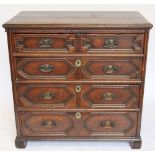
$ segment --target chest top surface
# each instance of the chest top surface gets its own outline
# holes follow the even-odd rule
[[[23,28],[31,28],[35,27],[46,28],[67,28],[78,27],[78,28],[82,27],[87,28],[91,27],[108,28],[146,28],[148,29],[152,27],[152,24],[147,21],[139,12],[133,11],[22,11],[10,20],[3,25],[4,28],[12,28],[16,27]]]

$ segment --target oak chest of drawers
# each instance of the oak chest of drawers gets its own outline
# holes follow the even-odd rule
[[[11,72],[17,133],[15,143],[18,148],[25,148],[28,140],[120,140],[129,141],[132,148],[140,148],[141,144],[140,130],[144,87],[146,59],[147,57],[147,49],[149,29],[153,26],[137,12],[22,12],[3,25],[7,32]]]

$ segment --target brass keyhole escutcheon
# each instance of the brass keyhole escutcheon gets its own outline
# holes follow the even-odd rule
[[[75,90],[77,93],[81,92],[81,86],[79,85],[78,84],[75,88]]]
[[[82,116],[80,112],[76,112],[75,115],[76,119],[80,119],[81,117]]]
[[[77,59],[75,62],[76,67],[80,67],[81,65],[81,60]]]

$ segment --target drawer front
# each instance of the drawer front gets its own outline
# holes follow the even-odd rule
[[[74,137],[79,138],[86,137],[90,138],[97,137],[95,138],[110,137],[122,137],[120,136],[126,137],[124,136],[129,137],[136,136],[136,132],[137,114],[136,112],[82,112],[34,112],[28,113],[30,112],[20,113],[21,125],[21,130],[22,136],[37,136],[60,137],[58,138],[65,137],[70,137],[70,138]]]
[[[101,136],[108,137],[113,136],[111,137],[120,136],[136,136],[136,132],[137,116],[138,116],[136,112],[97,112],[91,112],[89,113],[84,113],[82,119],[83,117],[82,124],[83,130],[82,135],[92,136],[103,137]]]
[[[118,81],[127,80],[140,80],[141,76],[141,71],[142,59],[140,58],[134,57],[101,57],[99,58],[83,58],[82,63],[82,67],[83,79],[104,80],[120,80]]]
[[[55,136],[59,137],[64,136],[77,135],[76,122],[74,121],[76,121],[73,114],[62,112],[43,112],[34,112],[30,113],[26,112],[28,113],[21,113],[20,116],[22,124],[21,125],[22,135],[25,136]]]
[[[47,109],[52,108],[50,109],[57,108],[63,109],[66,108],[75,108],[73,109],[79,108],[83,109],[84,108],[91,109],[96,108],[100,109],[113,108],[134,109],[137,109],[139,106],[139,96],[140,86],[138,85],[102,85],[104,84],[96,85],[82,85],[76,84],[78,85],[62,84],[17,84],[16,86],[18,102],[18,106],[23,108],[38,109],[42,108]]]
[[[141,73],[142,59],[138,57],[106,57],[83,58],[74,57],[70,58],[16,58],[16,63],[17,69],[16,78],[19,79],[44,79],[65,80],[69,79],[88,80],[114,80],[118,81],[127,80],[140,80],[141,78]]]
[[[52,108],[76,108],[76,102],[75,89],[73,85],[57,84],[17,84],[16,86],[18,102],[18,106],[20,107],[24,107],[32,109],[38,109],[43,108],[47,109]]]
[[[100,53],[109,52],[115,52],[132,53],[142,53],[143,51],[144,34],[88,34],[84,37],[83,38],[83,44],[82,48],[83,52],[90,52],[88,53],[95,52],[102,52]]]
[[[15,52],[53,52],[74,53],[75,51],[75,35],[73,34],[14,34],[13,36],[13,40]]]
[[[105,85],[99,84],[101,85],[86,85],[82,86],[81,97],[81,107],[92,108],[104,108],[102,109],[109,108],[116,108],[131,109],[135,109],[139,107],[139,96],[140,86],[138,85]]]
[[[76,77],[76,73],[75,75],[76,68],[74,64],[75,59],[57,58],[16,58],[17,72],[17,79],[53,79],[57,80],[62,79],[75,79]]]
[[[81,34],[83,33],[79,34],[74,33],[76,34],[14,34],[13,37],[13,45],[16,53],[17,52],[31,52],[35,53],[42,52],[54,52],[59,53],[57,52],[64,53],[76,53],[80,52],[87,53],[93,53],[91,52],[98,53],[96,52],[102,53],[107,52],[122,53],[120,52],[127,53],[143,53],[144,34]]]

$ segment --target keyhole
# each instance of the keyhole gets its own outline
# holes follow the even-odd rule
[[[79,85],[78,84],[75,88],[75,89],[77,93],[81,91],[81,86]]]
[[[81,65],[81,60],[77,59],[75,62],[76,67],[80,67]]]
[[[81,117],[81,113],[79,112],[78,111],[75,115],[76,119],[80,119]]]

